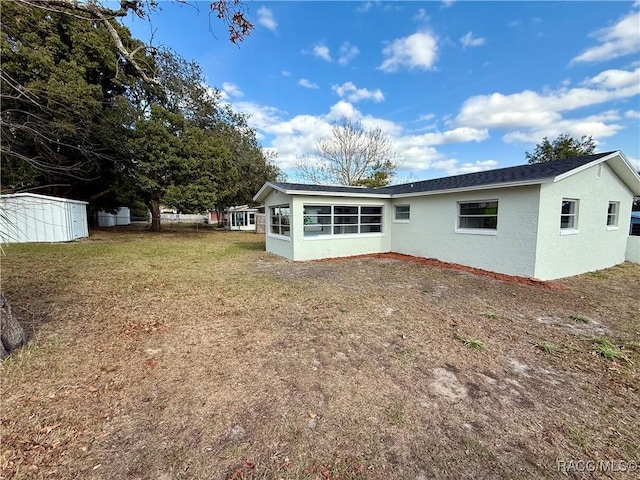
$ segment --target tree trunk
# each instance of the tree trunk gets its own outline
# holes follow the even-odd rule
[[[2,347],[0,350],[0,358],[4,359],[12,352],[26,343],[26,338],[24,330],[23,330],[4,295],[0,293],[0,343]]]
[[[160,211],[160,200],[150,200],[149,205],[151,213],[151,230],[159,233],[161,224]]]

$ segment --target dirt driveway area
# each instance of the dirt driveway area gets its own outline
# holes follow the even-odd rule
[[[2,472],[6,478],[156,479],[441,479],[640,478],[640,266],[627,263],[610,269],[545,284],[516,283],[395,258],[362,258],[296,263],[265,253],[263,238],[254,234],[185,230],[160,233],[121,230],[112,232],[95,231],[88,240],[71,244],[8,246],[2,264],[2,287],[31,334],[31,343],[2,364]]]

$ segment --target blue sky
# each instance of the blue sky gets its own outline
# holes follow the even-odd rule
[[[564,132],[573,136],[592,135],[600,151],[621,150],[640,169],[640,2],[455,2],[359,2],[245,1],[246,16],[256,27],[240,46],[231,45],[221,22],[208,14],[209,2],[174,3],[160,2],[161,10],[152,15],[151,22],[126,19],[135,37],[152,43],[169,46],[182,56],[199,63],[210,86],[220,89],[224,100],[248,115],[264,148],[278,153],[275,162],[295,181],[292,162],[297,156],[311,154],[315,143],[329,133],[330,124],[344,116],[361,121],[366,128],[380,127],[388,134],[403,165],[397,179],[420,180],[526,163],[524,155],[546,136],[551,139]]]

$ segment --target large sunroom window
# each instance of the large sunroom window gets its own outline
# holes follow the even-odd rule
[[[278,235],[290,236],[290,209],[289,205],[280,205],[276,206],[270,207],[270,233]]]
[[[459,210],[458,215],[458,229],[465,230],[497,230],[498,206],[498,200],[487,200],[489,201],[461,202],[458,205]]]
[[[304,205],[304,236],[309,237],[323,235],[359,234],[374,233],[382,233],[382,206],[340,205]]]

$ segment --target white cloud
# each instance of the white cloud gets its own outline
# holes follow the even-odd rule
[[[591,78],[584,81],[582,85],[594,85],[609,89],[617,89],[635,85],[640,81],[640,67],[634,71],[614,70],[607,70],[602,72]]]
[[[448,8],[452,6],[455,2],[455,0],[443,0],[441,8]]]
[[[494,160],[477,161],[473,163],[463,163],[462,165],[458,165],[458,160],[453,159],[434,162],[432,165],[433,168],[444,170],[449,175],[457,175],[473,173],[494,169],[498,166],[498,162]]]
[[[579,108],[597,105],[609,101],[632,97],[640,93],[640,68],[630,72],[609,70],[584,81],[583,85],[593,85],[593,88],[583,87],[569,89],[565,88],[539,93],[529,90],[509,95],[498,93],[472,97],[465,101],[456,119],[456,124],[463,126],[513,129],[522,128],[542,128],[562,119],[561,112],[574,110]],[[616,88],[609,88],[615,84]]]
[[[278,24],[274,18],[272,11],[264,6],[261,6],[258,10],[258,23],[263,26],[272,31],[277,31]]]
[[[227,94],[227,96],[223,95],[225,98],[234,97],[238,98],[243,96],[244,94],[239,87],[235,84],[231,82],[223,82],[222,86],[223,92]]]
[[[322,44],[318,44],[314,46],[313,50],[313,54],[317,57],[322,59],[328,62],[331,62],[332,60],[329,49],[326,45]]]
[[[423,8],[419,8],[413,18],[414,21],[425,20],[429,18],[426,13],[426,10]]]
[[[373,4],[371,1],[368,1],[363,3],[355,10],[358,12],[362,13],[366,12],[372,8]]]
[[[433,119],[434,117],[435,119],[435,114],[431,113],[427,114],[422,114],[418,117],[418,121],[428,121]]]
[[[426,133],[420,136],[424,143],[430,145],[440,145],[456,143],[462,143],[472,141],[478,142],[489,138],[488,129],[478,129],[467,127],[454,128],[454,129],[442,132],[436,132]]]
[[[318,84],[315,83],[305,78],[303,78],[298,81],[298,85],[302,86],[309,89],[317,89],[319,88]]]
[[[346,118],[360,122],[365,129],[381,128],[389,137],[396,153],[402,161],[402,171],[437,169],[449,174],[490,168],[492,165],[481,162],[459,165],[457,160],[448,158],[434,148],[439,145],[472,141],[481,141],[488,136],[486,130],[467,128],[456,128],[449,131],[428,133],[421,135],[411,135],[404,132],[402,126],[391,121],[362,114],[353,104],[345,100],[339,100],[325,115],[298,115],[284,121],[280,116],[284,113],[273,107],[259,105],[249,102],[241,102],[234,104],[234,108],[249,115],[248,124],[258,130],[259,138],[264,139],[268,135],[270,144],[264,148],[277,152],[276,162],[282,169],[292,168],[297,157],[304,155],[312,155],[317,142],[331,133],[331,123]]]
[[[286,77],[290,77],[291,76],[291,72],[287,70],[282,70],[282,75]]]
[[[623,126],[614,122],[620,119],[619,115],[614,111],[608,111],[600,114],[588,116],[584,118],[568,119],[560,119],[550,124],[536,128],[525,130],[518,130],[508,133],[503,136],[503,140],[508,143],[517,141],[533,143],[538,142],[545,137],[554,138],[563,133],[567,133],[574,138],[580,138],[583,136],[593,136],[597,144],[599,139],[613,136],[621,130]]]
[[[384,48],[382,52],[385,58],[379,68],[386,72],[395,72],[401,67],[406,67],[410,69],[416,68],[426,70],[432,69],[437,57],[438,46],[437,45],[437,38],[432,34],[428,32],[418,32],[409,36],[397,39]]]
[[[593,47],[587,49],[572,59],[570,63],[592,63],[605,61],[627,55],[636,53],[640,51],[640,37],[638,30],[640,23],[640,12],[631,12],[622,18],[614,25],[597,31],[593,35],[597,40],[599,44]]]
[[[370,90],[363,88],[358,88],[351,82],[347,82],[341,85],[333,85],[332,88],[341,98],[345,98],[350,102],[355,103],[361,100],[368,99],[374,100],[377,103],[384,101],[384,95],[380,89]]]
[[[627,158],[631,164],[634,169],[639,172],[640,172],[640,159],[635,158],[626,156],[628,157]]]
[[[634,119],[640,119],[640,111],[629,110],[624,113],[625,118]]]
[[[339,56],[338,63],[343,66],[346,65],[360,53],[358,48],[356,46],[352,45],[348,42],[344,42],[339,49]]]
[[[275,107],[260,105],[250,102],[238,102],[233,104],[234,109],[236,109],[240,112],[248,115],[249,117],[248,123],[252,127],[260,130],[267,131],[273,126],[281,122],[279,117],[280,111]]]
[[[481,46],[485,43],[485,38],[479,37],[474,37],[472,31],[470,31],[462,37],[460,39],[461,44],[466,48],[470,47],[474,47]]]
[[[362,116],[360,112],[350,103],[346,101],[341,100],[332,106],[329,113],[327,114],[326,119],[330,121],[337,121],[343,118],[347,118],[352,120],[359,121]]]

